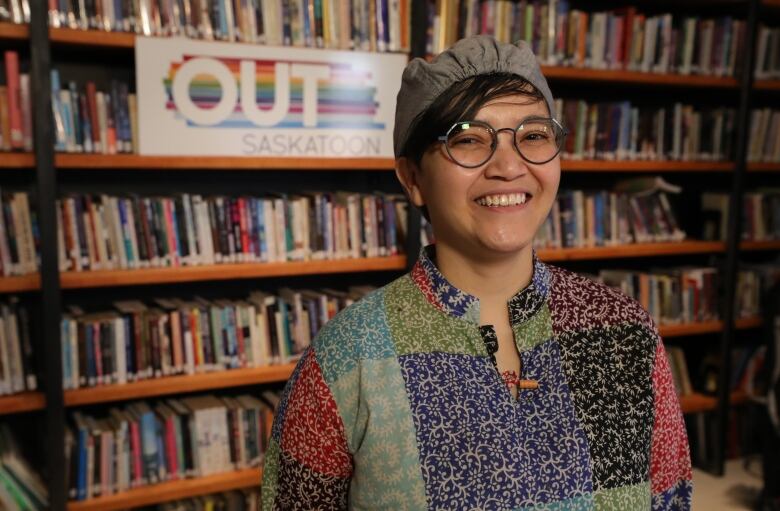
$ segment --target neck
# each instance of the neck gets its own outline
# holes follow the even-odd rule
[[[531,246],[526,246],[519,252],[487,259],[466,254],[447,245],[436,242],[436,264],[442,274],[448,281],[459,289],[478,298],[482,302],[497,303],[506,303],[519,291],[530,284],[533,274],[533,254]]]

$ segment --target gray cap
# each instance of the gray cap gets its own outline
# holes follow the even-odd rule
[[[515,44],[501,43],[488,36],[476,36],[460,40],[447,50],[438,55],[429,63],[420,58],[416,58],[407,65],[403,73],[401,86],[397,98],[394,132],[394,156],[399,157],[402,149],[405,145],[415,121],[433,102],[436,98],[453,84],[474,76],[499,72],[515,74],[524,78],[541,92],[547,103],[550,113],[554,112],[553,97],[535,56],[526,41],[519,41]]]

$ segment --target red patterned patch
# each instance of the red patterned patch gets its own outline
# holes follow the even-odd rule
[[[337,407],[329,388],[323,378],[321,369],[314,356],[310,356],[303,362],[298,379],[289,396],[281,438],[281,449],[309,468],[325,476],[342,477],[351,477],[353,464],[351,456],[348,451],[343,423],[338,413]]]
[[[663,344],[659,341],[656,351],[653,379],[655,410],[655,415],[651,451],[651,471],[652,493],[659,494],[674,486],[681,480],[691,480],[692,476],[689,447],[683,419]]]
[[[655,328],[649,315],[640,304],[626,295],[603,284],[594,281],[588,278],[554,266],[548,266],[551,272],[552,278],[550,305],[554,334],[558,335],[564,332],[576,332],[618,325],[635,324],[646,326],[655,332]]]
[[[412,279],[428,301],[438,309],[442,310],[439,300],[435,293],[434,294],[432,283],[429,275],[425,271],[422,264],[418,261],[413,267],[411,274]]]

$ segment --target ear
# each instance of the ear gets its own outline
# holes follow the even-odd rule
[[[425,202],[419,186],[419,176],[420,170],[418,165],[410,159],[405,157],[395,159],[395,171],[397,178],[406,192],[407,195],[412,204],[418,207],[424,206]]]

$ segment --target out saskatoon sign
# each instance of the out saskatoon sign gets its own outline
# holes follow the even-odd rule
[[[191,155],[303,157],[392,157],[392,135],[395,100],[407,56],[399,55],[205,42],[182,39],[139,38],[136,44],[136,67],[139,121],[140,153],[147,155]]]

